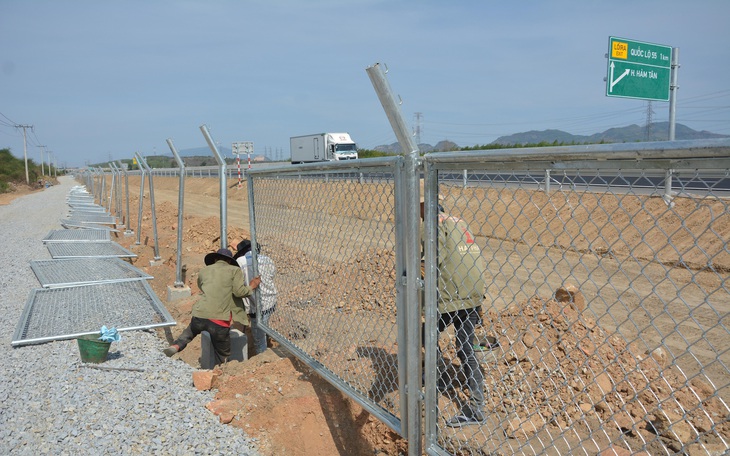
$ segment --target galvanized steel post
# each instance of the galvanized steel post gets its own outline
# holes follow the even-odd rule
[[[219,166],[220,194],[220,232],[221,248],[227,248],[227,196],[226,173],[226,164],[212,138],[208,130],[206,125],[201,125],[200,129],[204,136]]]
[[[148,175],[148,178],[150,190],[150,200],[152,219],[153,228],[154,246],[154,260],[157,261],[161,259],[159,255],[159,251],[158,236],[156,218],[156,212],[154,196],[154,187],[153,182],[152,171],[146,162],[146,161],[138,152],[137,156],[139,161],[145,169]]]
[[[101,178],[101,184],[100,188],[101,192],[100,197],[100,205],[106,209],[107,209],[108,212],[108,208],[105,204],[107,191],[106,193],[106,177],[103,168],[99,167],[99,170]]]
[[[669,140],[671,141],[675,140],[675,127],[676,101],[678,88],[677,81],[677,76],[679,65],[678,60],[679,48],[672,48],[671,75],[669,109]]]
[[[411,234],[419,232],[420,224],[419,181],[418,169],[419,151],[402,116],[399,104],[395,100],[385,74],[377,62],[366,70],[403,151],[405,161],[404,172],[405,190],[402,194],[405,207],[396,208],[396,214],[401,213],[405,214],[405,230],[408,235],[405,240],[405,270],[397,272],[405,286],[406,339],[405,344],[406,388],[400,390],[406,392],[406,409],[401,418],[405,429],[405,436],[409,443],[408,454],[412,456],[421,455],[421,405],[422,401],[421,392],[422,379],[421,370],[421,311],[419,299],[421,289],[420,266],[420,238]]]
[[[123,220],[123,209],[122,205],[123,201],[122,188],[122,172],[120,168],[116,163],[112,162],[111,164],[114,168],[117,174],[116,200],[116,214],[119,221]]]
[[[166,139],[167,143],[174,156],[179,168],[179,187],[178,208],[177,245],[176,268],[176,279],[174,283],[175,288],[184,286],[184,282],[182,280],[182,253],[183,219],[184,198],[185,176],[185,166],[183,161],[179,155],[171,139]]]
[[[137,159],[138,165],[140,172],[140,187],[139,202],[138,221],[137,238],[135,244],[140,245],[141,230],[143,207],[144,189],[145,175],[145,171],[139,160],[137,153],[135,151],[135,158]]]
[[[117,181],[118,183],[117,173],[113,163],[109,162],[108,165],[109,165],[112,176],[110,187],[110,191],[109,200],[110,200],[109,207],[109,215],[114,214],[112,207],[113,204],[115,204],[118,211],[117,198]]]
[[[125,228],[126,226],[125,234],[131,234],[133,231],[130,226],[130,222],[131,218],[129,202],[129,191],[128,174],[126,169],[121,161],[118,161],[120,168],[124,175],[125,194],[126,200],[126,209]]]
[[[258,262],[258,249],[254,247],[258,245],[256,227],[254,194],[253,181],[248,173],[246,175],[246,180],[248,199],[249,221],[249,227],[251,238],[252,268],[253,276],[255,277],[259,275]],[[260,302],[260,291],[258,288],[254,290],[254,298],[256,302]]]

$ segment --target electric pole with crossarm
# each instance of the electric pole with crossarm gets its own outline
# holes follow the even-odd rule
[[[15,125],[16,128],[21,128],[23,129],[24,141],[24,156],[25,168],[26,182],[29,186],[30,185],[28,168],[27,155],[27,140],[26,131],[28,128],[33,129],[33,125]]]

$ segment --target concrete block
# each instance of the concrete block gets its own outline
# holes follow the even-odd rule
[[[229,356],[229,360],[244,361],[248,359],[248,339],[246,334],[240,331],[235,329],[230,329],[231,345],[231,355]]]
[[[191,296],[191,291],[190,287],[185,285],[180,287],[176,286],[168,286],[167,291],[167,301],[169,302],[177,300],[186,298]]]
[[[228,360],[244,361],[248,359],[248,351],[247,336],[243,333],[235,329],[230,329],[231,345],[231,353]],[[210,335],[207,331],[201,331],[201,369],[214,369],[216,362],[215,351],[213,347]]]
[[[212,342],[210,335],[207,331],[202,331],[200,335],[201,337],[201,360],[200,358],[201,369],[213,369],[216,363],[215,351],[213,347]]]

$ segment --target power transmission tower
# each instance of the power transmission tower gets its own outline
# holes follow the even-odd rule
[[[653,117],[652,101],[648,99],[647,103],[646,116],[646,140],[651,142],[652,138],[651,131],[652,127]]]
[[[415,120],[414,135],[415,141],[417,146],[421,144],[421,126],[420,121],[421,123],[422,113],[417,111],[414,115]]]
[[[33,129],[33,125],[15,125],[16,128],[22,128],[23,130],[24,142],[24,155],[25,169],[26,181],[27,185],[30,185],[29,178],[28,166],[27,157],[27,136],[26,131],[28,128]]]

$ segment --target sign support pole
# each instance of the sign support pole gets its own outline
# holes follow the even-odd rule
[[[238,179],[238,187],[239,189],[242,188],[242,180],[240,162],[240,154],[237,153],[236,156],[237,165]]]
[[[677,89],[678,91],[677,76],[679,65],[678,61],[679,55],[679,48],[675,46],[672,50],[671,73],[669,108],[669,140],[671,141],[675,140],[676,107]]]

